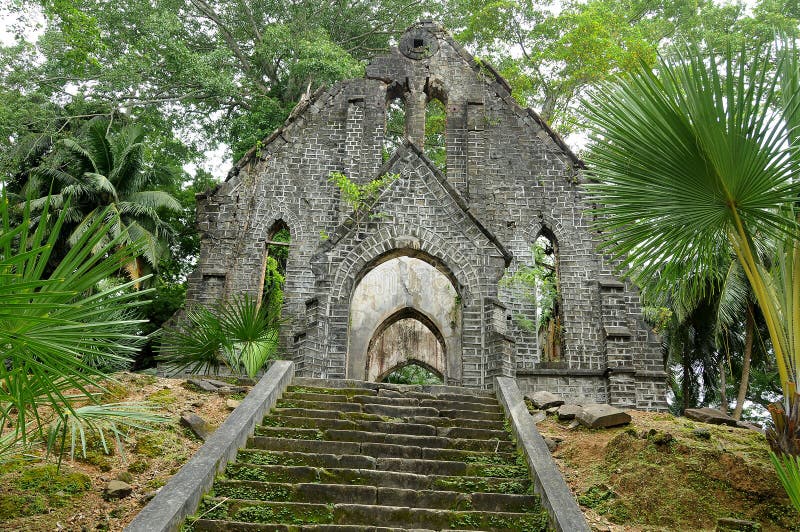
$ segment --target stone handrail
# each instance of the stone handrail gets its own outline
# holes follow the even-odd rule
[[[515,380],[507,377],[495,377],[495,388],[497,396],[504,409],[519,448],[523,453],[530,469],[534,484],[534,490],[541,498],[541,502],[549,514],[551,527],[560,532],[590,532],[589,527],[572,494],[553,460],[544,440],[536,428],[534,421],[529,412]]]
[[[125,529],[126,532],[171,532],[177,530],[185,518],[196,511],[204,493],[210,489],[215,478],[236,455],[237,451],[244,446],[249,436],[253,434],[254,428],[273,407],[293,378],[294,364],[289,361],[275,361],[264,375],[236,408],[184,466],[168,481]]]

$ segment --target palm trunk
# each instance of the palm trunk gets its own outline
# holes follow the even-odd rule
[[[751,302],[748,306],[746,318],[745,343],[743,357],[744,357],[741,378],[737,398],[736,406],[733,415],[734,419],[740,420],[748,387],[753,343],[754,339],[755,326],[753,312],[754,310]]]
[[[682,410],[684,413],[686,409],[690,408],[691,372],[691,364],[687,353],[684,353],[683,362],[682,395],[683,408]]]
[[[725,357],[721,357],[719,365],[720,377],[720,393],[721,399],[720,410],[723,414],[727,415],[728,411],[728,402],[726,390],[726,376]]]

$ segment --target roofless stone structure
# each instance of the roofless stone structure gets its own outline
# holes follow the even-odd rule
[[[285,125],[239,160],[222,186],[197,200],[202,252],[188,289],[188,304],[208,303],[237,294],[261,295],[270,243],[278,229],[288,229],[291,236],[286,273],[282,342],[286,356],[295,362],[298,376],[380,380],[393,369],[413,361],[441,376],[446,384],[490,388],[495,376],[515,377],[522,391],[545,389],[576,400],[607,402],[624,408],[665,409],[665,375],[659,341],[643,320],[637,290],[613,276],[611,265],[596,250],[582,188],[582,163],[536,113],[515,103],[506,82],[489,66],[478,62],[438,25],[424,21],[406,30],[396,50],[369,63],[365,78],[341,82],[299,104]],[[546,311],[527,292],[500,279],[532,263],[535,242],[543,251],[539,261],[557,277],[558,294],[546,321],[535,316]],[[398,176],[384,188],[368,216],[356,216],[330,175],[341,172],[358,184],[389,174]],[[438,101],[447,113],[441,146],[425,146],[426,109]],[[386,123],[404,122],[404,136],[393,139]]]

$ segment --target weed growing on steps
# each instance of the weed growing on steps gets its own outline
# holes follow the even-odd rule
[[[288,457],[284,453],[258,450],[242,449],[237,455],[237,462],[258,465],[269,465],[298,466],[307,465],[304,461]]]
[[[269,505],[253,505],[242,508],[233,515],[234,520],[239,521],[257,523],[281,523],[302,525],[303,524],[327,524],[332,523],[334,518],[332,505],[315,505],[312,507],[284,507]]]
[[[215,492],[218,497],[226,497],[231,499],[250,500],[257,500],[281,502],[291,502],[294,498],[294,494],[292,490],[289,486],[280,484],[274,484],[253,486],[235,483],[220,483],[215,488]]]

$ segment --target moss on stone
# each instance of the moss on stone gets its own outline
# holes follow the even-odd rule
[[[288,502],[294,500],[294,493],[290,486],[279,484],[267,484],[254,486],[250,485],[234,483],[222,483],[215,486],[215,492],[218,497],[225,497],[233,499],[256,500],[283,502]]]
[[[287,506],[265,505],[251,505],[238,510],[233,516],[234,520],[257,523],[307,524],[329,524],[334,522],[333,507],[320,505],[308,506]]]

